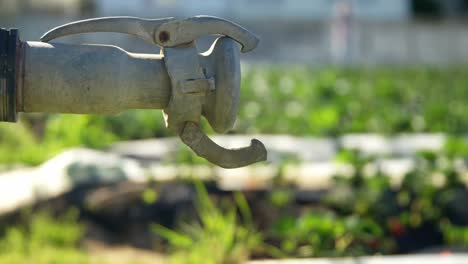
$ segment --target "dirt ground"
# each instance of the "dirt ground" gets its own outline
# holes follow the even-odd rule
[[[105,263],[120,264],[126,264],[130,263],[135,264],[161,264],[165,263],[165,256],[152,251],[140,249],[126,245],[110,245],[104,244],[100,242],[91,240],[85,242],[85,248],[89,253],[91,257],[97,261],[101,261]]]

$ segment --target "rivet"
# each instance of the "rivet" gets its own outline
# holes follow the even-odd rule
[[[161,31],[158,36],[159,40],[161,43],[165,43],[165,42],[169,41],[170,37],[170,36],[169,32],[165,31]]]

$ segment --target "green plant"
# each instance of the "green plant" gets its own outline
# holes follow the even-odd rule
[[[344,177],[337,177],[336,186],[332,192],[328,194],[324,200],[326,206],[334,209],[344,217],[354,215],[364,219],[373,219],[381,228],[384,232],[384,236],[388,238],[397,244],[403,241],[411,239],[413,233],[423,229],[426,237],[432,237],[432,243],[442,243],[443,241],[436,242],[441,233],[447,244],[465,246],[468,240],[464,239],[466,231],[464,226],[452,224],[453,221],[460,223],[466,223],[463,206],[459,206],[461,200],[468,195],[468,191],[462,179],[463,172],[455,167],[457,155],[451,155],[444,151],[439,153],[427,152],[419,153],[415,160],[415,168],[407,174],[399,185],[391,185],[388,177],[377,170],[374,174],[366,177],[363,172],[367,162],[374,161],[370,160],[364,162],[357,154],[350,155],[346,153],[347,160],[352,162],[356,170],[354,176],[350,178]],[[394,248],[398,251],[405,249]],[[403,243],[403,247],[409,244]]]
[[[464,133],[468,128],[468,122],[464,116],[468,109],[464,102],[468,96],[468,91],[464,88],[467,81],[466,67],[446,68],[414,67],[392,68],[318,69],[303,67],[252,67],[243,76],[241,105],[237,128],[241,131],[267,133],[289,133],[297,135],[335,135],[352,132],[371,132],[384,133],[429,131],[430,132],[447,132],[457,134]],[[278,116],[278,106],[282,106],[283,112]],[[448,93],[446,87],[451,87]]]
[[[261,236],[253,228],[251,212],[245,199],[241,194],[235,194],[235,206],[230,206],[225,210],[218,209],[211,200],[204,186],[200,183],[196,181],[195,185],[198,195],[196,206],[200,222],[182,225],[180,231],[175,231],[158,224],[153,224],[153,231],[167,239],[172,253],[170,259],[171,263],[205,263],[209,264],[228,263],[241,263],[247,260],[252,250],[261,244]],[[241,216],[241,220],[238,219],[236,212],[238,209]]]
[[[312,212],[304,214],[299,217],[285,216],[279,219],[274,225],[271,232],[270,239],[279,240],[280,248],[287,256],[312,257],[325,257],[351,255],[355,256],[360,255],[369,254],[377,250],[384,254],[390,244],[385,239],[383,229],[370,218],[364,218],[353,215],[346,217],[341,217],[330,211],[323,212]]]
[[[446,220],[441,222],[441,228],[443,231],[444,238],[445,242],[449,245],[462,246],[467,247],[468,245],[468,227],[464,226],[456,225],[452,224],[450,221]]]
[[[452,158],[461,157],[468,157],[468,140],[466,140],[466,138],[454,136],[450,136],[447,140],[444,147],[444,151],[448,156]]]
[[[84,233],[83,226],[76,223],[77,219],[77,212],[72,210],[60,218],[54,218],[48,212],[43,212],[36,214],[26,214],[26,224],[11,227],[7,227],[0,239],[0,263],[10,264],[25,264],[30,263],[45,264],[62,263],[85,264],[93,263],[83,251],[78,248],[78,244]]]

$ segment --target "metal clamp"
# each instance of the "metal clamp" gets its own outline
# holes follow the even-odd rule
[[[233,127],[239,103],[240,84],[239,48],[236,43],[242,45],[241,52],[247,52],[252,50],[258,45],[259,39],[247,30],[236,24],[220,18],[207,16],[199,16],[180,20],[172,18],[156,19],[145,19],[130,17],[112,17],[84,20],[75,22],[58,27],[46,33],[40,40],[47,41],[67,35],[91,32],[115,32],[124,33],[136,36],[161,47],[167,71],[171,81],[172,88],[169,104],[163,109],[167,127],[177,132],[183,141],[199,155],[224,168],[233,168],[245,166],[256,162],[266,160],[267,153],[263,144],[257,140],[252,140],[251,145],[240,149],[225,149],[219,146],[208,138],[199,127],[200,117],[204,115],[216,132],[225,132]],[[205,55],[198,53],[194,41],[198,38],[206,35],[221,35],[213,45],[210,51],[222,62],[219,66],[225,72],[207,72],[198,58]],[[221,47],[230,54],[219,54]]]

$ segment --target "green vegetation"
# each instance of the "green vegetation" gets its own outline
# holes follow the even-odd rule
[[[324,257],[403,253],[418,250],[437,245],[446,245],[462,247],[468,247],[468,219],[465,214],[465,210],[460,203],[468,194],[466,176],[459,159],[451,159],[449,153],[421,153],[416,160],[416,167],[404,177],[400,183],[392,182],[390,178],[382,174],[378,169],[372,172],[365,168],[375,159],[362,157],[359,153],[347,152],[347,161],[357,169],[352,177],[337,176],[335,187],[322,200],[319,206],[303,208],[301,212],[292,215],[290,211],[277,219],[265,239],[276,244],[287,256],[308,257]],[[287,204],[281,203],[280,209],[288,208]]]
[[[392,246],[391,241],[384,236],[384,230],[371,218],[361,218],[355,215],[345,216],[341,216],[331,211],[325,210],[317,210],[313,212],[306,213],[298,217],[288,216],[284,216],[276,221],[272,229],[270,238],[279,241],[279,247],[285,256],[306,257],[323,257],[354,256],[368,254],[375,254],[376,249],[383,253],[389,253],[389,250]]]
[[[252,68],[243,78],[242,103],[238,129],[243,132],[280,133],[327,136],[353,132],[370,132],[385,133],[408,132],[444,132],[458,134],[468,132],[468,120],[465,115],[468,111],[468,107],[465,102],[468,97],[466,68],[441,69],[429,68],[347,69],[310,69],[302,67],[288,68]]]
[[[7,227],[2,233],[0,237],[0,263],[9,264],[26,264],[30,263],[41,264],[65,263],[76,264],[84,264],[97,263],[91,261],[89,257],[78,248],[78,244],[84,233],[84,227],[76,223],[77,219],[77,212],[72,210],[62,217],[56,218],[52,217],[50,213],[43,212],[38,214],[26,214],[23,218],[23,224],[14,226]]]
[[[266,201],[249,200],[258,207],[268,207],[268,214],[264,215],[265,211],[251,213],[247,201],[243,198],[239,201],[240,194],[233,194],[233,199],[227,200],[229,210],[225,211],[216,208],[203,187],[197,184],[198,196],[197,212],[200,218],[200,225],[182,225],[178,232],[158,225],[154,226],[155,231],[169,241],[174,263],[197,262],[202,258],[209,263],[239,263],[244,256],[263,257],[332,257],[389,254],[398,254],[417,251],[436,246],[468,247],[468,218],[464,205],[459,203],[468,197],[468,190],[465,172],[460,167],[460,160],[450,158],[450,152],[432,153],[422,153],[417,157],[415,168],[398,183],[379,171],[366,169],[375,159],[363,156],[356,152],[348,152],[340,156],[343,162],[351,163],[356,169],[353,177],[337,175],[334,188],[323,197],[320,203],[297,204],[294,191],[285,187],[273,189],[266,197]],[[248,221],[237,221],[233,211],[237,206],[238,218]],[[227,205],[218,199],[218,206]],[[239,247],[242,254],[234,254]],[[240,234],[252,234],[248,236]],[[262,206],[258,205],[267,202]]]
[[[171,263],[179,264],[180,263],[205,263],[209,264],[228,263],[242,263],[248,259],[252,251],[261,245],[261,235],[254,229],[252,216],[247,202],[242,194],[238,193],[234,194],[234,202],[230,202],[225,210],[217,208],[210,199],[206,189],[201,183],[197,182],[195,184],[197,190],[198,198],[196,206],[200,222],[191,223],[182,225],[180,232],[173,231],[159,224],[154,224],[153,227],[154,232],[162,236],[168,240],[172,254],[170,259]],[[238,209],[241,215],[241,220],[235,215]]]

